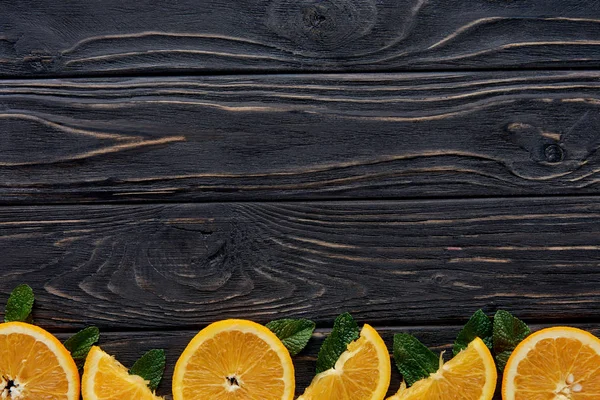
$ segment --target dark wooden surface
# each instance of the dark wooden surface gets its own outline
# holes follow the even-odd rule
[[[600,254],[600,203],[593,198],[554,198],[550,199],[446,200],[407,202],[241,203],[122,206],[97,206],[11,207],[0,210],[0,247],[5,249],[4,264],[10,272],[3,279],[2,294],[20,282],[30,282],[38,294],[37,322],[60,330],[82,327],[82,320],[108,330],[146,328],[198,328],[218,319],[243,316],[264,323],[281,316],[310,318],[327,327],[342,310],[351,311],[357,318],[381,326],[448,324],[471,315],[478,307],[493,313],[498,307],[511,310],[528,321],[581,322],[600,321],[600,271],[597,265]]]
[[[190,338],[208,323],[231,316],[263,322],[282,317],[314,318],[319,328],[308,348],[295,359],[300,394],[312,378],[317,351],[337,314],[349,310],[360,322],[375,325],[389,344],[395,332],[411,332],[438,351],[448,349],[461,325],[475,309],[508,309],[537,328],[566,323],[600,334],[600,203],[598,199],[600,157],[600,5],[599,1],[384,0],[136,1],[96,0],[0,2],[0,304],[17,284],[30,283],[37,295],[35,322],[63,337],[88,324],[97,324],[103,331],[102,345],[128,366],[150,347],[166,348],[169,368],[158,393],[168,396],[173,365]],[[400,385],[396,371],[390,392]]]
[[[460,73],[247,76],[195,78],[185,77],[117,79],[23,80],[0,80],[0,127],[3,153],[0,162],[0,202],[13,203],[232,200],[365,199],[597,193],[600,156],[600,72],[583,71],[579,72],[494,72]]]
[[[577,67],[597,67],[600,62],[600,3],[595,0],[556,0],[534,1],[486,0],[248,0],[225,1],[213,0],[185,0],[164,2],[148,0],[125,2],[118,0],[28,0],[24,1],[2,0],[0,4],[0,75],[19,76],[164,73],[259,71],[375,71],[429,69]]]

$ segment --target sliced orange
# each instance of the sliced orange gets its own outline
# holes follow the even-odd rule
[[[600,339],[587,332],[579,329],[566,327],[555,327],[539,331],[526,338],[514,351],[506,365],[502,390],[503,400],[595,400],[600,399]]]
[[[90,351],[86,359],[82,381],[82,392],[83,400],[157,400],[161,398],[154,395],[147,385],[147,383],[142,377],[129,374],[127,369],[113,357],[104,352],[100,347],[94,346]]]
[[[333,368],[316,375],[311,384],[298,400],[383,400],[390,384],[391,366],[389,353],[384,342],[376,331],[370,325],[364,325],[359,339],[349,344],[347,349],[340,357]]]
[[[176,364],[173,380],[173,400],[193,400],[197,399],[224,400],[292,400],[295,392],[295,382],[294,369],[289,352],[275,334],[265,327],[250,321],[240,320],[226,320],[212,324],[197,334],[188,345]]]
[[[0,323],[0,399],[27,400],[33,399],[40,400],[78,400],[80,391],[78,369],[69,352],[60,341],[48,332],[36,326],[19,322]]]
[[[398,393],[387,400],[452,400],[456,399],[471,400],[492,400],[496,388],[497,378],[496,366],[489,349],[481,339],[477,338],[468,345],[468,347],[442,366],[438,371],[429,377],[417,382],[408,389],[403,384]]]

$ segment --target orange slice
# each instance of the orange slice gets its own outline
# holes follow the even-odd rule
[[[504,400],[587,400],[600,399],[600,339],[587,332],[575,328],[563,327],[554,327],[537,332],[525,339],[515,350],[506,365],[502,391]]]
[[[481,339],[477,338],[468,345],[468,347],[442,366],[437,372],[429,377],[415,383],[412,387],[408,388],[403,384],[399,392],[387,400],[451,400],[460,398],[466,400],[492,400],[496,388],[497,378],[496,366],[489,349]]]
[[[240,320],[226,320],[212,324],[197,334],[188,345],[176,364],[173,380],[173,400],[209,399],[214,400],[292,400],[295,392],[295,383],[294,368],[288,351],[275,334],[265,327],[250,321]]]
[[[347,349],[340,357],[333,368],[316,375],[311,384],[298,400],[383,400],[390,384],[391,366],[389,353],[384,342],[376,331],[370,325],[364,325],[359,339],[349,344]]]
[[[106,353],[95,345],[90,351],[86,359],[82,381],[82,392],[83,400],[157,400],[161,398],[154,395],[147,385],[147,383],[142,377],[134,375],[129,375],[128,369],[111,356]]]
[[[80,391],[78,369],[69,352],[58,339],[46,331],[36,326],[19,322],[0,323],[0,399],[27,400],[33,399],[40,400],[78,400]]]

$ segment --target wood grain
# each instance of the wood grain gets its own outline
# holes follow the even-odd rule
[[[164,2],[145,0],[127,3],[117,0],[91,1],[76,0],[60,1],[32,0],[25,2],[2,0],[0,4],[0,74],[7,76],[36,76],[70,74],[115,74],[259,71],[350,71],[406,69],[537,67],[598,67],[600,60],[600,3],[590,0],[550,0],[534,2],[477,0],[326,0],[241,0],[226,2],[216,0]]]
[[[233,200],[257,200],[484,196],[598,193],[600,129],[600,72],[580,72],[508,73],[463,73],[252,76],[199,78],[12,80],[0,82],[0,203],[14,203]]]
[[[182,331],[109,332],[101,334],[101,346],[108,352],[114,355],[125,365],[129,367],[144,353],[153,348],[165,348],[167,356],[167,367],[163,381],[158,390],[158,394],[165,396],[170,400],[172,375],[176,361],[197,331]],[[392,352],[393,335],[401,332],[413,334],[429,347],[436,352],[446,351],[446,359],[449,359],[451,352],[451,346],[462,326],[456,326],[428,327],[419,326],[411,327],[382,327],[377,329],[384,339],[388,347]],[[329,329],[319,329],[305,350],[293,359],[296,371],[296,386],[298,396],[309,385],[314,375],[316,363],[316,356],[324,338],[329,334]],[[399,389],[401,378],[395,367],[392,363],[392,380],[389,391],[390,395]],[[587,330],[596,335],[600,335],[599,325],[579,324],[575,327]],[[534,331],[547,327],[544,325],[532,325],[531,327]],[[60,339],[67,338],[69,334],[61,334]],[[500,400],[499,392],[495,400]]]
[[[195,329],[219,318],[250,318],[263,323],[281,316],[312,318],[320,324],[330,324],[339,313],[350,310],[360,321],[389,326],[453,323],[480,308],[488,312],[507,308],[529,322],[591,322],[600,320],[600,278],[599,259],[600,205],[596,198],[572,198],[423,201],[412,202],[236,203],[125,206],[0,207],[0,268],[3,272],[0,305],[14,286],[26,282],[33,286],[38,297],[35,320],[54,329],[70,329],[93,323],[104,329]]]
[[[174,1],[0,1],[0,304],[4,303],[12,287],[27,281],[37,292],[36,322],[65,338],[71,331],[93,323],[104,330],[102,346],[129,366],[148,348],[167,348],[168,373],[158,393],[168,396],[174,362],[196,331],[214,320],[232,317],[266,322],[284,316],[314,318],[320,327],[308,349],[295,359],[299,394],[312,379],[317,351],[335,316],[349,310],[360,321],[378,325],[390,349],[393,333],[410,331],[438,351],[448,349],[465,318],[480,307],[489,313],[506,308],[530,323],[574,324],[600,335],[600,204],[597,197],[600,167],[600,72],[583,70],[600,67],[600,1],[381,0],[182,0]],[[395,369],[391,392],[400,384]]]

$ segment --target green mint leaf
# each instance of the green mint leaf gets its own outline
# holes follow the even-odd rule
[[[494,315],[493,330],[493,346],[496,357],[496,363],[499,371],[503,372],[508,359],[518,344],[526,338],[531,332],[528,326],[522,321],[505,311],[500,310]]]
[[[166,358],[164,350],[155,349],[149,351],[140,358],[132,367],[129,371],[130,375],[136,375],[140,376],[145,380],[149,382],[148,387],[153,391],[155,391],[162,379],[166,363]]]
[[[408,334],[401,333],[394,335],[393,354],[398,369],[409,387],[418,381],[428,377],[433,373],[437,372],[440,366],[440,358],[413,336]]]
[[[336,318],[331,334],[324,341],[318,354],[316,372],[321,373],[334,367],[341,354],[347,350],[347,346],[352,342],[358,339],[360,335],[360,330],[356,322],[349,313],[344,313]]]
[[[493,345],[493,325],[491,319],[481,310],[477,310],[460,332],[454,344],[453,351],[455,356],[461,351],[467,348],[470,343],[477,337],[481,338],[487,346],[488,348],[492,349]]]
[[[506,365],[509,359],[512,354],[512,350],[508,351],[505,351],[498,353],[495,354],[496,365],[499,371],[503,372]]]
[[[303,319],[282,319],[269,322],[266,326],[269,329],[279,338],[288,350],[291,356],[295,356],[306,347],[315,329],[315,323],[309,320]]]
[[[64,344],[65,348],[69,351],[76,362],[83,362],[87,356],[92,346],[98,342],[100,335],[99,329],[95,326],[91,326],[80,331],[68,339]]]
[[[7,322],[31,322],[31,314],[34,302],[34,294],[32,288],[25,284],[16,287],[12,292],[7,302],[4,321]]]

